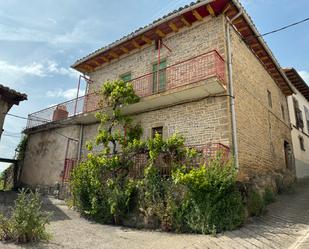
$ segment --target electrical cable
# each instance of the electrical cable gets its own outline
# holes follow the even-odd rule
[[[16,118],[24,119],[25,120],[38,121],[38,119],[33,119],[26,117],[21,116],[13,114],[6,113],[2,113]],[[70,137],[67,136],[63,134],[58,132],[59,131],[55,131],[56,134],[57,132],[57,134],[62,136],[66,138],[74,141],[78,141],[77,139]],[[45,122],[47,123],[51,121],[47,120]],[[12,136],[10,135],[5,135],[8,136]]]
[[[272,34],[276,33],[289,28],[294,26],[298,25],[307,21],[309,21],[309,17],[307,18],[306,18],[300,21],[296,22],[290,24],[274,30],[267,32],[263,34],[257,35],[250,35],[243,38],[257,37],[255,38],[257,38],[266,36]]]

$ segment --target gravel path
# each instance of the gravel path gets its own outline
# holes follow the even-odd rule
[[[10,244],[4,244],[0,242],[0,249],[32,248],[39,249],[51,248],[56,249],[60,248],[71,249],[75,248],[86,249],[140,249],[148,248],[153,249],[157,248],[161,249],[168,248],[178,249],[201,248],[206,248],[213,249],[224,248],[245,249],[252,248],[309,249],[309,179],[297,182],[294,193],[285,194],[278,197],[278,201],[269,206],[269,211],[265,216],[253,219],[241,229],[221,234],[216,237],[201,235],[189,235],[165,233],[152,231],[143,231],[96,224],[79,217],[77,213],[67,208],[62,201],[51,199],[45,199],[46,209],[54,211],[54,217],[52,223],[48,226],[48,230],[53,236],[52,240],[48,243],[33,244],[25,246]],[[4,193],[0,193],[0,201],[11,198],[3,198]]]

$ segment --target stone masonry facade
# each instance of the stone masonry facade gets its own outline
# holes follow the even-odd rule
[[[284,181],[286,184],[294,180],[295,172],[293,165],[287,166],[284,149],[284,143],[286,142],[292,145],[290,125],[290,121],[288,111],[287,99],[274,81],[257,58],[236,33],[232,31],[233,70],[237,127],[237,132],[239,151],[240,176],[251,179],[257,176],[258,184],[275,186],[275,181]],[[269,103],[269,93],[271,97],[271,103]]]
[[[274,81],[253,53],[238,36],[236,32],[232,32],[233,70],[235,89],[236,116],[237,122],[237,133],[239,148],[239,175],[241,180],[255,180],[260,186],[269,185],[274,186],[277,179],[288,182],[293,180],[295,173],[293,167],[287,167],[284,148],[285,142],[292,145],[286,98]],[[134,118],[135,122],[140,122],[144,131],[143,138],[151,137],[152,128],[163,127],[163,136],[167,137],[177,132],[185,137],[187,145],[201,145],[209,143],[221,143],[231,147],[232,135],[229,99],[227,92],[220,96],[213,96],[180,104],[172,105],[135,114]],[[225,17],[221,15],[216,17],[208,17],[201,21],[172,35],[166,37],[162,40],[173,52],[163,49],[161,57],[167,61],[167,66],[216,49],[226,61]],[[53,184],[58,180],[63,167],[65,144],[65,139],[54,132],[59,129],[31,133],[24,166],[23,181],[28,184]],[[157,51],[153,43],[96,70],[89,75],[94,82],[89,87],[90,93],[100,88],[101,84],[107,80],[117,79],[125,73],[131,72],[133,79],[151,72],[153,64],[157,62]],[[97,134],[98,123],[93,123],[84,126],[82,137],[82,157],[86,157],[85,143]],[[79,139],[79,126],[73,125],[58,130]],[[271,96],[272,108],[268,104],[269,92]],[[286,113],[284,119],[281,110],[281,104]]]

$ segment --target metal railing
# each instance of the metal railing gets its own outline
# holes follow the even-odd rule
[[[229,160],[231,151],[229,147],[221,143],[210,143],[202,145],[192,145],[187,147],[191,148],[195,148],[199,155],[193,163],[192,161],[192,166],[197,165],[195,166],[206,164],[210,160],[215,157],[217,153],[221,153],[221,159],[225,161]],[[133,178],[141,178],[144,174],[144,170],[147,165],[148,161],[148,157],[147,153],[143,153],[137,154],[133,157],[133,165],[129,172],[129,176]],[[170,176],[172,169],[172,165],[169,160],[167,160],[160,154],[155,165],[158,169],[161,176],[166,177]],[[69,181],[72,171],[77,164],[78,163],[77,159],[70,159],[66,158],[64,165],[64,169],[62,173],[62,182],[65,182]]]
[[[230,160],[230,152],[231,152],[229,147],[221,143],[207,143],[209,144],[187,146],[190,148],[195,148],[199,154],[192,163],[191,167],[192,166],[197,165],[195,166],[206,164],[219,153],[221,154],[221,159],[225,161]],[[144,153],[138,154],[133,158],[133,166],[130,170],[129,175],[134,178],[141,178],[144,174],[144,170],[147,165],[148,161],[148,155]],[[172,165],[169,161],[165,159],[163,155],[159,155],[159,156],[155,165],[158,169],[161,176],[170,176],[172,171]]]
[[[191,84],[197,83],[215,76],[223,83],[225,82],[225,64],[224,60],[216,50],[211,51],[172,65],[154,72],[138,77],[130,81],[133,85],[136,94],[141,97],[145,97],[178,88],[184,87]],[[97,93],[93,93],[71,100],[62,103],[28,115],[27,129],[45,124],[50,122],[57,121],[85,113],[92,112],[100,109],[99,103],[100,97]]]

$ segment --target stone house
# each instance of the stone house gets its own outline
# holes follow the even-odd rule
[[[288,103],[290,118],[291,119],[292,133],[293,149],[295,157],[296,174],[298,178],[308,177],[309,175],[309,116],[309,87],[301,76],[297,72],[294,68],[284,69],[287,76],[295,88],[293,95],[288,97]]]
[[[0,139],[3,132],[3,126],[6,114],[7,114],[13,105],[19,105],[20,102],[26,100],[27,100],[27,95],[25,94],[20,93],[14,90],[4,86],[0,84]]]
[[[72,67],[84,75],[80,77],[79,86],[82,78],[86,79],[86,95],[64,103],[30,114],[26,131],[29,137],[21,179],[23,183],[30,185],[52,186],[57,182],[65,180],[76,161],[86,156],[85,143],[95,136],[98,126],[94,114],[98,107],[98,98],[95,92],[105,80],[120,79],[132,82],[136,92],[141,98],[140,102],[124,108],[124,112],[134,116],[134,120],[141,123],[144,133],[144,138],[151,136],[156,131],[167,137],[177,131],[185,137],[188,146],[202,147],[206,151],[229,147],[238,167],[239,179],[243,181],[252,181],[261,186],[270,185],[275,186],[277,182],[286,183],[293,181],[295,177],[289,116],[288,112],[287,97],[293,94],[291,84],[244,9],[237,0],[202,0],[179,9],[115,42],[92,53],[74,63]]]

